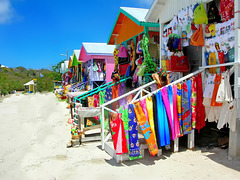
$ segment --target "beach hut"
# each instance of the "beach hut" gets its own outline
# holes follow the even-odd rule
[[[82,47],[78,61],[82,63],[82,69],[83,81],[89,81],[89,87],[92,89],[98,87],[98,86],[108,82],[111,82],[111,75],[114,70],[114,60],[113,53],[115,46],[113,45],[108,45],[105,43],[82,43]]]
[[[28,89],[28,93],[31,93],[36,92],[37,79],[34,79],[24,84],[24,86]]]
[[[228,1],[214,0],[202,0],[202,3],[196,0],[155,0],[145,18],[147,22],[158,22],[160,26],[160,46],[162,50],[160,53],[161,64],[162,66],[164,61],[170,61],[170,71],[181,71],[176,63],[174,65],[174,55],[170,53],[166,46],[167,42],[169,42],[169,36],[174,32],[178,34],[182,41],[184,57],[187,57],[191,68],[189,71],[194,73],[198,71],[203,70],[208,77],[219,75],[220,72],[226,74],[226,70],[231,68],[229,77],[233,73],[231,79],[231,85],[234,99],[226,103],[231,103],[232,105],[218,113],[219,117],[216,116],[214,122],[217,122],[217,127],[221,128],[220,119],[225,118],[227,122],[225,127],[229,127],[228,135],[229,132],[229,156],[235,158],[240,158],[240,84],[240,75],[239,71],[240,65],[240,4],[239,0]],[[230,110],[233,114],[236,113],[236,117],[227,115]],[[211,104],[209,113],[213,113],[212,102]],[[206,115],[206,120],[211,121],[211,117]],[[203,87],[207,86],[203,78]],[[197,105],[199,111],[201,106]],[[176,40],[178,37],[174,35]],[[207,108],[206,103],[204,108]]]

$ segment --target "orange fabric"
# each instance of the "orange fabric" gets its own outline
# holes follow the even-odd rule
[[[191,37],[191,41],[190,44],[195,46],[199,46],[203,47],[204,45],[204,41],[203,32],[202,23],[199,28],[195,31]]]
[[[70,57],[69,60],[68,69],[70,69],[72,65],[72,59]]]
[[[220,83],[221,83],[221,76],[223,75],[219,74],[216,74],[216,76],[214,82],[214,87],[213,94],[211,102],[211,106],[222,106],[222,103],[218,103],[216,102],[216,98]]]
[[[139,102],[135,102],[134,105],[134,110],[138,121],[141,129],[144,135],[149,151],[152,156],[156,155],[158,153],[158,149],[157,145],[156,140],[154,137],[154,135],[151,129],[150,124],[141,107]]]
[[[216,58],[216,54],[214,52],[210,52],[212,53],[209,53],[209,65],[216,65],[217,63]],[[209,73],[214,74],[216,74],[217,70],[216,66],[215,68],[209,68]]]
[[[119,84],[115,85],[113,85],[112,88],[112,99],[114,99],[118,97],[119,93]]]

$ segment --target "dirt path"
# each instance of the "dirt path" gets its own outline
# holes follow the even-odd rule
[[[144,159],[129,162],[118,165],[110,156],[100,149],[100,142],[89,143],[85,144],[78,148],[65,148],[70,138],[70,127],[67,125],[68,111],[64,102],[59,102],[51,92],[47,94],[34,94],[28,95],[16,94],[2,100],[0,105],[0,180],[28,179],[51,180],[55,179],[59,180],[92,179],[109,179],[113,180],[128,179],[148,179],[152,178],[163,179],[230,179],[240,179],[240,161],[227,161],[227,150],[214,149],[210,151],[205,150],[185,151],[173,154],[167,153],[158,158],[154,158],[147,155]]]

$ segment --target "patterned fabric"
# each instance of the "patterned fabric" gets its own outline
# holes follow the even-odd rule
[[[157,94],[156,92],[157,105],[158,129],[159,138],[159,142],[160,146],[165,146],[170,144],[170,135],[168,121],[165,106],[164,108],[164,103],[163,103],[161,91],[160,90]]]
[[[146,99],[139,101],[140,104],[142,108],[143,112],[147,119],[148,121],[149,117],[148,119],[148,113],[146,103]]]
[[[129,154],[130,160],[135,159],[132,157],[137,157],[141,158],[140,153],[140,145],[138,137],[138,132],[137,121],[133,106],[132,104],[129,104],[128,110],[129,120]]]
[[[117,69],[118,63],[118,56],[117,56],[119,52],[119,50],[115,48],[113,53],[115,62],[115,68],[113,69]]]
[[[155,141],[154,136],[151,130],[149,122],[143,112],[142,107],[141,107],[139,102],[135,102],[134,105],[134,110],[138,121],[141,129],[145,138],[149,151],[152,156],[156,155],[158,152],[157,144],[156,143],[156,139]]]
[[[218,90],[221,83],[221,79],[222,75],[220,74],[216,74],[214,82],[214,87],[213,94],[211,102],[211,106],[222,106],[222,103],[217,103],[216,100]]]
[[[116,113],[110,113],[110,125],[112,137],[113,142],[115,151],[116,151],[116,154],[120,155],[124,153],[128,153],[127,144],[125,135],[122,120],[120,118],[120,114]]]
[[[104,91],[100,91],[99,94],[99,105],[100,107],[103,103],[104,105],[105,100],[105,96],[106,90],[102,90]]]
[[[183,135],[182,124],[183,126],[182,122],[182,118],[181,113],[182,113],[181,106],[182,92],[182,87],[180,86],[182,86],[179,82],[177,85],[177,103],[178,117],[180,128],[181,137]]]
[[[121,106],[119,109],[119,113],[121,114],[121,118],[123,122],[123,125],[126,139],[128,151],[129,149],[129,121],[128,112],[128,108],[126,107]]]
[[[146,104],[148,115],[150,126],[152,131],[154,135],[155,141],[156,139],[156,137],[154,124],[153,109],[153,104],[152,97],[148,97],[147,99],[146,97]]]
[[[168,96],[166,87],[165,86],[162,90],[162,98],[164,103],[168,118],[169,126],[171,140],[174,140],[175,139],[174,128],[173,122],[172,120],[172,116],[171,112],[169,99]]]
[[[173,88],[173,115],[174,125],[174,129],[176,137],[180,137],[181,135],[180,131],[180,127],[178,117],[177,97],[177,85],[174,85]]]
[[[196,79],[197,78],[193,77],[191,83],[192,83],[191,86],[191,108],[192,124],[192,128],[195,129],[196,125],[196,114],[197,98],[197,94],[196,83]]]
[[[94,97],[94,107],[99,107],[99,94],[95,94]]]
[[[88,107],[94,107],[94,96],[89,96],[88,99]]]
[[[159,150],[161,148],[160,143],[159,133],[158,116],[157,102],[157,98],[156,94],[153,94],[152,98],[153,104],[153,113],[154,127],[156,138],[157,143],[158,147]]]
[[[119,87],[119,96],[121,96],[125,93],[124,92],[125,83],[124,82],[120,84]],[[123,106],[127,104],[127,97],[120,99],[119,102],[120,106]]]
[[[174,138],[176,138],[175,125],[174,121],[173,106],[173,90],[172,86],[168,86],[167,91],[168,96],[170,105],[170,109],[171,113],[172,121],[174,132]]]
[[[111,100],[112,100],[112,87],[108,87],[110,88],[106,88],[105,97],[105,102],[107,102]]]
[[[185,81],[182,85],[182,99],[181,103],[182,115],[183,131],[183,135],[185,135],[191,133],[191,122],[190,113],[189,104],[188,91],[188,87],[186,82]]]
[[[197,93],[197,103],[196,120],[196,129],[200,130],[201,129],[205,126],[205,110],[203,104],[203,97],[202,80],[202,76],[200,72],[196,77]]]

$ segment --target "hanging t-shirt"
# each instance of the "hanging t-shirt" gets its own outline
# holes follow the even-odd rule
[[[211,106],[222,106],[222,103],[217,103],[216,100],[217,94],[221,81],[221,76],[223,75],[219,74],[216,74],[215,80],[214,83],[214,87],[213,94],[211,102]]]
[[[214,87],[214,82],[216,74],[212,74],[208,73],[208,76],[206,81],[205,88],[204,92],[203,97],[208,98],[212,98]]]

